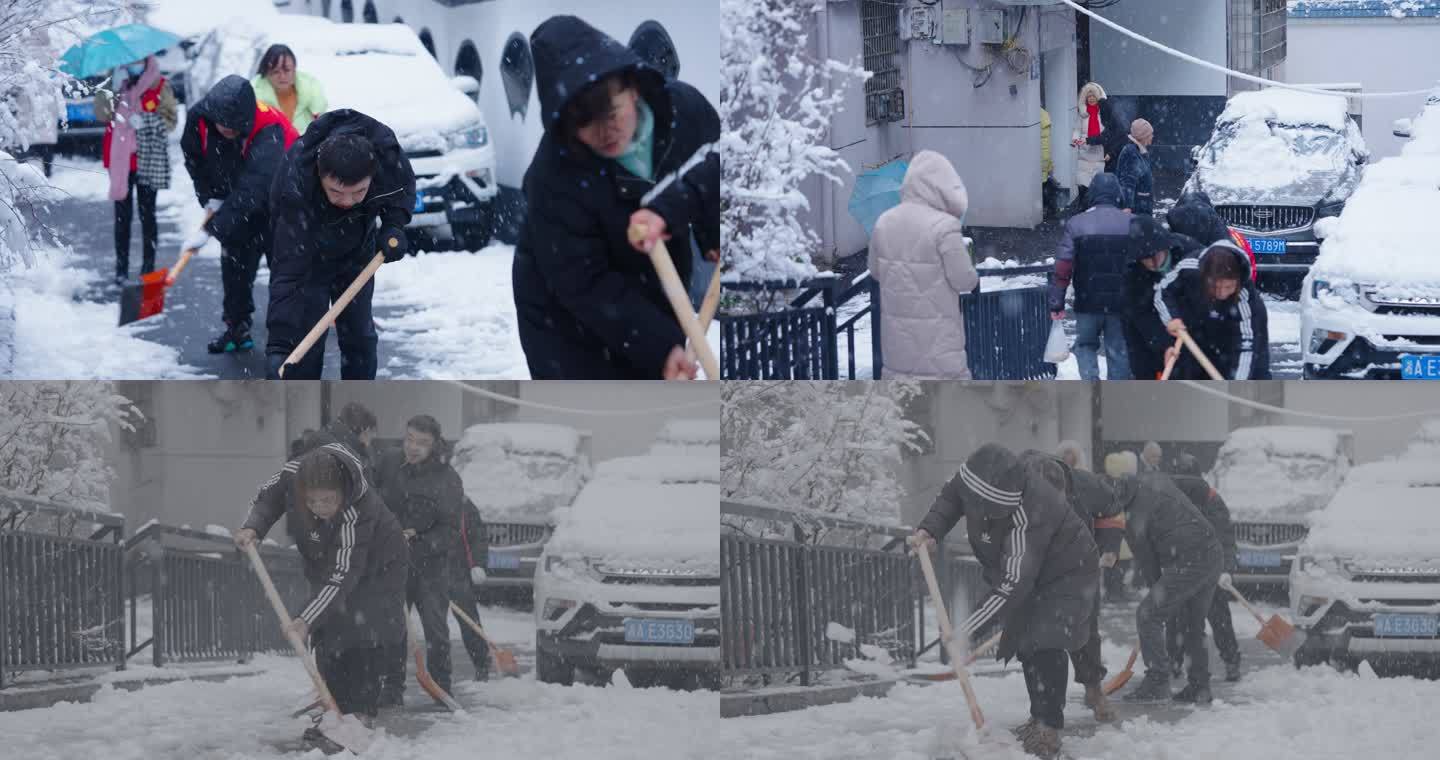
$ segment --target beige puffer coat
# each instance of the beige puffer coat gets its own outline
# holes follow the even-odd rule
[[[948,160],[934,151],[920,151],[911,162],[902,185],[900,204],[884,213],[876,223],[869,250],[870,273],[880,283],[883,377],[969,378],[965,330],[958,296],[973,291],[979,279],[963,237],[961,219],[969,202],[963,182]]]
[[[1105,170],[1105,148],[1101,145],[1092,145],[1084,144],[1077,149],[1077,163],[1076,184],[1083,187],[1088,187],[1095,176]],[[1073,139],[1082,141],[1087,138],[1089,119],[1087,96],[1093,92],[1098,101],[1107,99],[1106,93],[1098,83],[1091,82],[1086,84],[1078,94],[1078,106]],[[1101,132],[1105,128],[1102,121]]]

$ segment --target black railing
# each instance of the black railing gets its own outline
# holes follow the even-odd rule
[[[856,331],[869,325],[872,380],[882,377],[884,358],[879,318],[882,312],[879,283],[867,272],[847,283],[834,277],[814,280],[735,283],[725,286],[729,292],[748,293],[799,291],[783,311],[721,316],[721,375],[724,380],[770,380],[857,379],[860,369],[856,359]],[[1055,365],[1042,361],[1050,326],[1047,303],[1048,286],[982,292],[979,288],[960,297],[971,375],[976,380],[1048,380],[1056,375]],[[1051,273],[1053,265],[1044,264],[1019,267],[988,267],[977,270],[982,277],[1005,277]],[[847,357],[846,373],[840,373],[839,356],[842,337]],[[869,300],[851,313],[845,308],[863,295]]]
[[[906,554],[903,529],[848,520],[817,513],[789,511],[725,501],[722,505],[721,563],[722,671],[728,675],[797,675],[801,685],[810,685],[813,672],[844,667],[844,661],[858,657],[859,644],[877,645],[893,658],[913,668],[917,655],[935,645],[925,641],[925,590],[914,560]],[[948,598],[957,583],[964,583],[973,604],[985,590],[973,557],[944,556],[940,571]],[[831,635],[832,623],[846,629],[844,635]],[[822,531],[830,537],[825,544],[813,542]],[[753,536],[756,526],[770,526]]]
[[[273,611],[247,559],[238,552],[229,536],[220,536],[151,522],[126,542],[126,564],[130,579],[130,626],[132,646],[127,658],[149,647],[155,667],[170,662],[217,660],[244,660],[256,652],[290,652]],[[291,614],[297,614],[309,592],[296,551],[262,545],[261,556]],[[149,637],[140,641],[144,594],[149,594]]]
[[[123,548],[125,518],[18,496],[0,496],[0,687],[8,686],[18,672],[29,670],[53,671],[114,665],[118,669],[125,667]]]

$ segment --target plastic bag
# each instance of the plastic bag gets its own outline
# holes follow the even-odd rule
[[[1059,364],[1065,362],[1070,356],[1069,343],[1064,331],[1063,323],[1060,319],[1052,322],[1052,327],[1046,344],[1043,358],[1046,363]]]

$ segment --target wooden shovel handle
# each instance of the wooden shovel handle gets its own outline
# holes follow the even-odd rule
[[[942,641],[950,657],[952,666],[961,685],[972,719],[977,730],[983,728],[984,718],[971,684],[968,672],[963,664],[964,660],[957,650],[949,617],[945,608],[928,549],[924,546],[919,546],[916,550],[941,631]]]
[[[1188,331],[1182,330],[1180,333],[1179,338],[1205,370],[1212,380],[1223,382],[1225,379],[1219,372],[1189,334]]]
[[[693,346],[710,381],[719,381],[718,362],[697,322],[696,315],[663,240],[659,240],[649,251],[649,255],[679,324],[682,330]],[[644,236],[644,226],[636,225],[630,229],[631,240]]]
[[[1175,365],[1178,360],[1179,352],[1183,345],[1183,338],[1177,338],[1174,345],[1176,353],[1166,360],[1160,380],[1165,381],[1169,379],[1173,371]]]
[[[1263,625],[1266,621],[1262,613],[1258,610],[1231,584],[1225,584],[1221,586],[1227,591],[1238,601]]]
[[[326,710],[340,715],[338,705],[319,672],[313,660],[309,657],[304,642],[288,627],[291,619],[283,601],[280,597],[254,543],[245,545],[245,550],[274,610],[282,630],[309,674],[319,695],[319,700]]]
[[[701,333],[708,335],[710,324],[718,309],[721,291],[721,272],[718,264],[715,269],[703,300],[697,317]],[[695,348],[692,344],[688,350],[688,355],[691,360],[695,361]]]
[[[450,605],[451,610],[458,616],[478,635],[492,648],[498,648],[494,641],[487,635],[482,627],[474,620],[460,607],[456,603],[452,601]]]
[[[345,290],[321,319],[289,355],[277,373],[283,378],[286,367],[301,360],[329,328],[385,261],[383,253],[377,253],[366,267]]]
[[[1003,630],[996,633],[978,647],[973,650],[966,659],[965,663],[967,667],[971,665],[999,644],[1004,632]]]
[[[189,248],[182,251],[176,265],[170,271],[167,276],[165,283],[167,287],[173,285],[178,278],[180,274],[185,268],[196,253],[196,249]],[[215,213],[214,211],[207,211],[201,226],[203,229],[213,217]]]

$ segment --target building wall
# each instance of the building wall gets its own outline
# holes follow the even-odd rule
[[[1440,418],[1440,397],[1424,383],[1308,383],[1289,381],[1284,383],[1287,408],[1327,414],[1365,416],[1429,413],[1429,417]],[[1421,416],[1397,420],[1362,422],[1321,422],[1301,423],[1345,428],[1355,432],[1355,458],[1357,462],[1375,461],[1400,453],[1426,417]]]
[[[596,462],[622,456],[642,455],[646,452],[665,423],[672,419],[714,419],[718,421],[720,405],[718,389],[713,384],[645,383],[610,381],[533,381],[521,384],[521,397],[527,401],[569,408],[622,410],[642,410],[702,403],[698,408],[622,417],[600,417],[522,407],[516,411],[514,421],[569,425],[592,433],[592,459]]]
[[[1324,83],[1339,82],[1359,82],[1368,91],[1407,91],[1436,85],[1440,64],[1440,18],[1346,18],[1324,19],[1299,18],[1292,16],[1289,20],[1287,81]],[[1394,120],[1417,116],[1425,99],[1423,95],[1410,98],[1371,99],[1364,102],[1363,134],[1369,147],[1377,158],[1398,155],[1405,140],[1392,136]]]
[[[1222,96],[1226,94],[1226,75],[1186,62],[1129,38],[1093,20],[1090,34],[1092,77],[1111,94],[1135,96]],[[1098,12],[1103,17],[1141,35],[1203,60],[1225,65],[1228,56],[1226,8],[1223,0],[1152,0],[1144,3],[1122,2]]]

